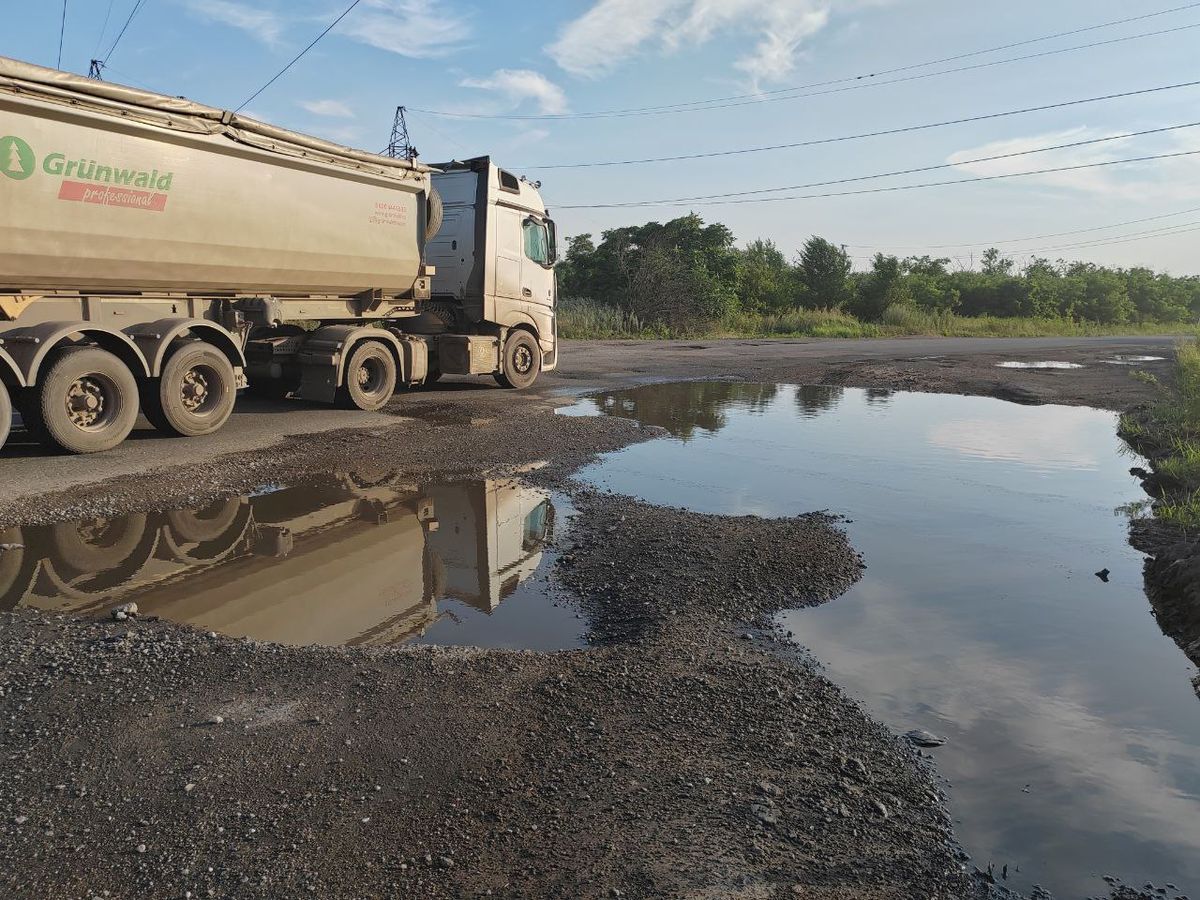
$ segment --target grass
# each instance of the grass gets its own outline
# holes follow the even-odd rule
[[[1159,520],[1184,529],[1194,529],[1200,525],[1200,490],[1196,490],[1175,499],[1166,499],[1154,504],[1153,508],[1155,516]]]
[[[560,302],[558,313],[559,336],[568,339],[760,338],[764,337],[871,338],[911,336],[978,337],[1109,336],[1167,333],[1197,335],[1197,326],[1180,324],[1142,324],[1104,325],[1057,318],[965,317],[946,312],[932,312],[912,307],[889,307],[879,323],[864,322],[840,310],[799,309],[778,313],[737,313],[723,321],[670,328],[641,322],[633,315],[591,300],[566,299]],[[1200,348],[1194,349],[1198,365],[1196,379],[1200,390]]]
[[[1154,516],[1160,521],[1186,529],[1200,528],[1200,337],[1181,342],[1177,347],[1173,386],[1158,385],[1164,397],[1147,411],[1122,416],[1119,430],[1127,442],[1150,459],[1158,484],[1159,496],[1152,506]]]

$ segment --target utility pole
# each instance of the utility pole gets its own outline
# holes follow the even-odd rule
[[[417,159],[418,151],[411,143],[405,116],[405,106],[398,106],[396,110],[389,144],[384,154],[392,158],[403,158],[411,161]]]
[[[87,77],[96,80],[103,80],[102,77],[101,72],[104,67],[104,61],[97,59],[92,59]]]

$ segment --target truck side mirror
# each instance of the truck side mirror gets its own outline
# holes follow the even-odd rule
[[[547,218],[546,223],[548,231],[548,265],[553,266],[557,261],[557,237],[556,226],[553,220]]]

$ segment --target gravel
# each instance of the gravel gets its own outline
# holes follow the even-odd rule
[[[824,900],[1002,896],[985,878],[966,876],[940,791],[918,750],[871,719],[814,669],[770,640],[770,614],[782,608],[832,601],[859,577],[863,565],[834,519],[818,514],[785,519],[705,516],[597,493],[570,481],[571,472],[597,454],[661,433],[620,419],[554,417],[558,398],[467,391],[406,398],[403,425],[292,438],[264,453],[228,454],[161,477],[141,474],[62,492],[0,500],[0,523],[36,523],[187,505],[336,467],[450,475],[515,473],[569,491],[580,513],[556,574],[578,594],[594,640],[590,649],[553,653],[430,648],[366,649],[292,648],[231,639],[126,614],[125,621],[68,619],[22,610],[0,615],[0,896],[227,897],[809,897]],[[555,380],[628,385],[639,365],[663,375],[696,370],[770,379],[1022,394],[1029,400],[1084,400],[1047,378],[1108,378],[1106,395],[1122,403],[1128,374],[1104,365],[1073,373],[999,373],[989,359],[790,362],[782,344],[764,364],[740,341],[707,354],[672,345],[645,363],[644,344],[613,347],[598,365],[595,346],[580,348],[581,369]]]

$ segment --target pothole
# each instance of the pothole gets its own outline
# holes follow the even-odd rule
[[[1129,546],[1126,519],[1113,509],[1145,496],[1129,469],[1139,461],[1117,438],[1115,413],[1079,407],[1018,405],[991,398],[800,385],[693,382],[645,386],[583,398],[568,414],[623,416],[666,429],[672,437],[629,446],[582,470],[578,477],[599,488],[701,513],[782,517],[823,510],[846,517],[851,545],[865,557],[866,575],[849,592],[818,607],[785,611],[777,620],[851,696],[900,734],[919,727],[948,739],[932,753],[948,782],[957,836],[975,859],[1009,867],[1006,886],[1029,893],[1037,883],[1063,897],[1104,893],[1095,873],[1114,872],[1131,884],[1166,879],[1182,887],[1200,884],[1200,709],[1189,681],[1195,670],[1156,625],[1143,589],[1143,557]]]

